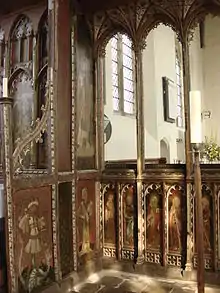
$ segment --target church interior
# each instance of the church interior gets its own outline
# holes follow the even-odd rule
[[[92,0],[8,0],[0,4],[0,293],[61,293],[71,292],[112,293],[220,292],[220,136],[218,130],[220,102],[220,61],[217,56],[220,50],[220,0],[114,0],[110,1]]]

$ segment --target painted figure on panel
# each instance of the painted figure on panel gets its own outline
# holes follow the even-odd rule
[[[149,196],[147,211],[147,245],[151,247],[158,248],[160,247],[160,238],[161,240],[160,232],[160,228],[161,222],[160,224],[161,219],[161,215],[159,203],[159,196],[156,192],[152,192]]]
[[[203,228],[204,246],[204,251],[208,253],[210,253],[211,249],[211,245],[210,241],[211,237],[210,238],[211,234],[211,216],[210,205],[210,201],[208,196],[204,195],[202,198],[202,202],[203,218]]]
[[[39,203],[37,200],[33,200],[28,206],[26,210],[25,209],[25,213],[19,222],[19,227],[22,231],[28,238],[28,241],[24,248],[24,250],[26,253],[31,255],[32,263],[33,267],[37,266],[36,265],[36,254],[37,254],[42,251],[43,247],[43,244],[41,238],[41,232],[45,230],[45,221],[44,217],[42,217],[38,216],[38,209]]]
[[[81,202],[78,209],[77,214],[78,212],[79,226],[79,234],[81,245],[79,253],[79,257],[92,251],[91,246],[92,246],[90,234],[91,234],[90,227],[90,219],[92,215],[93,211],[93,203],[92,201],[88,199],[88,190],[85,186],[82,190],[81,198]]]
[[[133,245],[133,241],[134,225],[134,214],[133,195],[133,187],[131,187],[125,192],[124,203],[124,234],[125,244],[131,246],[129,245]]]
[[[105,241],[106,243],[115,244],[115,212],[114,195],[112,191],[106,195],[106,199],[104,209],[104,215],[105,231],[104,229]]]
[[[86,28],[82,25],[79,29],[79,33],[84,41],[82,44],[78,43],[79,48],[77,51],[77,58],[80,62],[80,66],[78,67],[77,86],[77,140],[78,146],[77,153],[79,157],[90,157],[94,156],[95,151],[94,144],[94,118],[93,95],[93,83],[91,55],[92,53],[91,49],[91,45],[87,37],[87,33]]]
[[[46,225],[46,220],[44,216],[40,213],[40,205],[38,199],[32,199],[27,205],[26,207],[18,218],[18,227],[19,231],[18,238],[20,246],[20,252],[18,262],[19,279],[23,287],[26,291],[31,292],[36,288],[48,282],[52,278],[53,270],[51,267],[51,262],[52,258],[51,247],[50,243],[47,242],[48,233]]]
[[[175,251],[179,251],[181,248],[181,232],[182,228],[181,221],[181,194],[179,190],[173,190],[173,191],[169,197],[169,249]]]

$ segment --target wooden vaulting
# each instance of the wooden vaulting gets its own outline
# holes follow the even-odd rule
[[[41,110],[28,133],[15,144],[12,140],[12,127],[13,97],[2,97],[0,101],[3,109],[4,131],[4,177],[6,204],[6,223],[8,286],[10,293],[31,292],[55,281],[60,284],[70,273],[85,271],[87,262],[93,260],[100,269],[100,260],[104,257],[120,261],[127,260],[132,264],[152,263],[157,266],[170,267],[187,267],[190,271],[197,267],[197,254],[195,248],[195,204],[189,122],[189,102],[190,80],[188,47],[195,27],[209,13],[218,15],[220,10],[220,0],[190,0],[102,1],[76,0],[71,2],[67,0],[43,1],[15,1],[9,0],[0,5],[0,27],[7,32],[4,41],[6,45],[6,74],[9,79],[9,93],[18,73],[25,72],[30,68],[30,77],[35,94],[40,74],[47,72],[46,90],[43,94]],[[184,80],[183,85],[185,94],[184,99],[186,134],[185,140],[186,165],[179,166],[149,165],[145,164],[144,144],[144,133],[142,52],[146,44],[146,37],[151,30],[157,27],[161,23],[170,26],[177,34],[182,46]],[[103,74],[101,65],[107,43],[116,32],[126,33],[132,41],[135,55],[135,70],[137,117],[137,163],[111,164],[105,166],[103,152]],[[205,266],[214,273],[220,271],[220,232],[218,228],[220,221],[220,190],[219,167],[208,166],[203,168],[202,178],[203,182],[202,191],[204,196],[210,203],[213,223],[212,232],[208,236],[211,243],[206,251]],[[33,20],[35,29],[30,35],[35,45],[33,57],[29,62],[19,64],[19,68],[10,64],[10,29],[22,10]],[[76,131],[79,121],[78,106],[83,93],[91,103],[93,116],[91,120],[94,149],[91,156],[80,157]],[[47,131],[49,155],[47,168],[32,167],[27,170],[22,166],[22,159],[27,152],[27,148],[42,139]],[[157,199],[161,222],[156,247],[147,233],[147,219],[151,198]],[[29,233],[24,224],[27,218],[31,221],[33,216],[42,226],[42,231],[37,230],[37,236],[42,234],[44,249],[39,249],[40,257],[34,252],[29,256]],[[48,42],[49,53],[45,62],[39,64],[38,56],[40,47],[38,31],[40,20],[46,8],[48,12],[49,35]],[[182,234],[177,241],[170,238],[170,231],[175,234],[171,228],[168,219],[171,208],[177,202]],[[84,255],[85,245],[80,223],[85,202],[92,208],[93,214],[86,206],[87,216],[90,220],[90,247]],[[114,198],[114,206],[117,213],[112,229],[114,235],[106,236],[105,207],[109,199]],[[133,225],[129,237],[123,237],[126,232],[132,217]],[[36,272],[42,272],[42,279],[36,277]],[[24,241],[26,245],[26,258],[24,252]],[[86,92],[80,93],[83,88],[88,88]],[[45,263],[35,266],[44,259]],[[126,213],[131,214],[128,221]],[[82,65],[86,62],[86,70]],[[188,246],[188,240],[193,244]]]

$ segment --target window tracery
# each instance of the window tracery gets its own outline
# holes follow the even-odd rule
[[[11,41],[11,67],[16,70],[16,65],[23,63],[27,63],[31,61],[32,61],[33,41],[33,28],[32,23],[28,17],[24,16],[22,16],[17,22],[15,25],[13,32],[12,30]]]

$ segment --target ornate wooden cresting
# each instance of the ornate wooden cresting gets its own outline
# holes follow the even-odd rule
[[[0,99],[4,125],[4,156],[6,211],[6,227],[8,254],[8,285],[10,293],[21,292],[30,292],[53,281],[59,282],[68,274],[79,269],[84,270],[93,258],[100,258],[100,247],[103,256],[125,260],[134,260],[138,263],[153,263],[157,265],[184,267],[191,269],[197,265],[197,255],[195,249],[195,229],[194,192],[192,170],[192,157],[190,152],[189,101],[190,80],[188,47],[195,27],[208,13],[220,10],[220,0],[168,0],[140,1],[91,15],[79,16],[74,12],[74,17],[70,16],[69,9],[70,0],[48,1],[47,7],[38,7],[18,17],[12,16],[9,22],[0,20],[0,45],[4,42],[4,71],[2,75],[9,78],[9,96]],[[186,137],[186,166],[144,165],[144,133],[142,51],[146,44],[145,40],[150,31],[161,23],[170,26],[176,32],[181,43],[184,68],[184,98]],[[103,83],[100,74],[101,63],[107,42],[117,32],[125,33],[132,39],[135,56],[135,67],[137,118],[137,164],[131,164],[117,169],[115,165],[105,169],[103,154],[103,89]],[[210,270],[220,270],[220,193],[219,166],[202,166],[205,267]],[[79,122],[78,108],[83,84],[79,82],[79,72],[85,75],[83,82],[88,82],[90,101],[93,101],[91,116],[93,131],[89,141],[93,146],[88,167],[84,165],[88,156],[79,160],[79,154],[77,129]],[[15,102],[21,97],[13,94],[18,90],[18,83],[28,83],[31,100],[27,124],[29,128],[13,136],[15,120],[17,113],[23,120],[22,112],[16,112]],[[41,24],[40,15],[46,15],[48,19],[44,24],[48,27],[48,54],[40,50],[42,44],[39,37]],[[39,242],[38,251],[31,251],[30,224],[33,220],[39,221],[39,226],[35,240],[44,239],[45,243]],[[39,151],[38,144],[43,141],[48,157],[46,167],[38,169],[36,157]],[[90,80],[77,62],[77,55],[87,57],[87,69],[90,73]],[[21,41],[34,52],[26,55],[12,55],[15,46],[20,53]],[[86,40],[81,39],[79,30],[83,28],[86,32],[91,31]],[[37,93],[41,93],[41,109],[34,103]],[[44,264],[39,264],[37,253],[43,253]],[[29,270],[29,277],[24,281],[25,270]],[[27,164],[23,165],[27,153],[30,157]],[[47,84],[39,84],[46,77]],[[42,279],[35,278],[40,271]],[[45,210],[49,211],[50,217],[45,216]],[[23,249],[28,254],[24,258]]]

